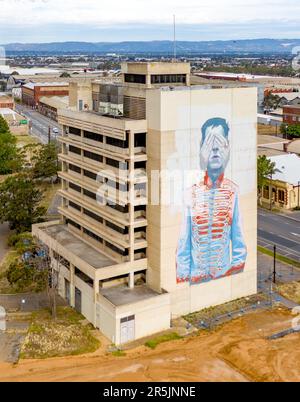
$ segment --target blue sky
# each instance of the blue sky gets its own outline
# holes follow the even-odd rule
[[[88,41],[159,40],[172,39],[172,28],[173,14],[176,14],[178,40],[216,40],[262,38],[300,38],[300,0],[247,0],[246,4],[241,0],[117,0],[112,2],[104,0],[0,0],[0,43],[21,42]]]

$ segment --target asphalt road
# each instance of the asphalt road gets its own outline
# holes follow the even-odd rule
[[[279,253],[294,260],[300,261],[300,221],[297,221],[291,218],[272,213],[264,210],[258,210],[258,244],[272,251],[275,244]]]
[[[39,138],[40,141],[45,145],[48,141],[48,136],[49,128],[50,126],[51,140],[55,140],[57,135],[52,132],[54,127],[59,129],[59,136],[60,134],[60,128],[58,123],[42,115],[37,111],[31,109],[23,105],[16,105],[16,110],[27,118],[31,121],[31,134]]]

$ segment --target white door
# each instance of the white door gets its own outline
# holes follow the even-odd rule
[[[135,315],[127,317],[121,319],[120,330],[120,342],[121,344],[125,344],[134,340],[135,338]]]

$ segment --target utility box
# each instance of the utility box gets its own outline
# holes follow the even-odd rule
[[[4,308],[5,307],[0,306],[0,331],[6,331],[6,312]]]

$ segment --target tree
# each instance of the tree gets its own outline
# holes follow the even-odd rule
[[[258,157],[257,172],[258,172],[257,176],[258,194],[259,200],[261,204],[261,201],[263,188],[267,182],[269,177],[275,173],[276,162],[273,162],[264,155]]]
[[[264,107],[267,109],[275,109],[275,110],[279,107],[281,98],[277,95],[271,94],[273,93],[269,93],[265,96],[264,103]]]
[[[32,172],[34,179],[40,179],[53,178],[55,175],[57,181],[58,177],[58,148],[56,142],[52,142],[45,145],[40,146],[35,157],[31,158],[34,164]]]
[[[31,231],[31,225],[40,222],[42,217],[46,213],[46,208],[39,206],[43,197],[43,193],[38,189],[30,177],[23,174],[18,174],[20,175],[8,177],[4,182],[0,184],[0,222],[8,222],[11,229],[16,230],[17,233],[21,233],[25,231]]]
[[[282,124],[281,127],[281,133],[284,135],[288,138],[300,138],[300,126],[299,124],[291,125]]]
[[[7,133],[9,133],[9,128],[8,124],[4,118],[0,115],[0,134]]]

